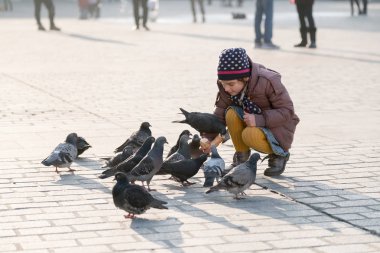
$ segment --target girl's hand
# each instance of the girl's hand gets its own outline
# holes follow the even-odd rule
[[[290,0],[288,1],[292,4],[295,4],[295,0]]]
[[[245,122],[247,126],[251,127],[255,127],[256,126],[255,117],[253,114],[251,114],[244,112],[244,117],[243,115],[244,122]]]

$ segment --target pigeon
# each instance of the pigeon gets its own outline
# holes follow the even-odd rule
[[[225,163],[223,159],[220,156],[215,145],[211,145],[211,157],[204,164],[204,168],[203,166],[205,181],[203,186],[205,187],[209,187],[213,186],[214,180],[217,179],[217,182],[220,177],[221,177],[223,172],[225,169]]]
[[[191,157],[190,150],[188,142],[190,139],[191,138],[187,135],[182,135],[179,142],[179,147],[177,151],[164,160],[164,163],[168,163],[183,160],[192,158]],[[161,169],[155,174],[160,175],[168,174],[165,170]]]
[[[99,178],[104,179],[109,177],[113,175],[117,172],[122,172],[127,173],[131,171],[142,159],[149,151],[155,139],[153,136],[149,136],[145,141],[143,145],[137,150],[135,154],[125,160],[117,165],[118,166],[112,167],[102,172],[102,173],[99,177]]]
[[[122,152],[125,146],[131,146],[134,148],[134,152],[143,145],[144,141],[150,136],[152,136],[151,130],[148,128],[151,127],[151,126],[149,122],[143,122],[140,127],[138,131],[132,133],[131,135],[122,145],[115,149],[114,153]]]
[[[202,154],[200,157],[192,159],[188,159],[169,163],[163,164],[162,168],[169,174],[171,174],[173,179],[178,182],[179,182],[184,186],[188,186],[194,184],[187,180],[197,174],[202,165],[206,160],[208,156],[208,154]]]
[[[77,141],[78,137],[76,133],[70,133],[67,137],[64,143],[60,143],[53,151],[50,155],[41,162],[43,165],[48,166],[52,165],[56,167],[56,172],[59,173],[58,171],[58,167],[61,168],[67,167],[70,171],[74,171],[76,170],[70,168],[71,165],[73,160],[77,158],[78,151],[77,150]]]
[[[168,157],[178,150],[180,141],[180,138],[184,135],[185,135],[191,136],[191,134],[189,130],[183,130],[179,136],[176,145],[171,148],[166,157]]]
[[[188,112],[182,108],[180,108],[180,109],[185,117],[185,120],[183,120],[171,121],[174,123],[184,123],[188,124],[195,129],[200,132],[201,136],[205,133],[215,133],[220,134],[223,138],[227,133],[226,126],[222,123],[216,115],[208,113],[194,112]]]
[[[145,188],[138,185],[130,184],[127,175],[121,172],[115,173],[115,179],[117,182],[114,186],[112,190],[113,201],[116,207],[117,207],[128,212],[128,215],[124,215],[125,218],[136,218],[135,214],[140,214],[145,213],[148,209],[152,208],[163,209],[169,209],[164,205],[168,203],[155,198],[148,192],[147,192]]]
[[[194,134],[192,139],[190,143],[189,143],[191,158],[197,158],[203,154],[202,150],[200,148],[200,143],[201,139],[198,134]]]
[[[144,158],[127,174],[129,179],[131,182],[138,181],[142,181],[142,185],[144,186],[144,181],[148,181],[147,182],[148,191],[151,191],[149,185],[152,178],[158,171],[161,167],[163,162],[163,157],[164,143],[168,143],[165,137],[162,136],[157,138],[152,148]]]
[[[116,166],[128,158],[133,155],[133,147],[131,146],[126,146],[123,150],[122,152],[118,153],[113,157],[109,158],[101,158],[105,160],[106,160],[106,164],[102,168],[108,167],[111,168]]]
[[[260,159],[260,155],[257,153],[253,153],[247,161],[233,168],[230,172],[225,175],[217,185],[210,188],[206,193],[207,194],[211,192],[217,191],[221,189],[227,190],[229,192],[235,194],[235,199],[243,199],[237,195],[239,194],[243,195],[245,190],[249,188],[254,182],[256,178],[257,164],[258,160]]]
[[[77,156],[81,155],[83,152],[92,147],[83,137],[78,136],[76,146],[77,144],[77,152],[78,152]]]

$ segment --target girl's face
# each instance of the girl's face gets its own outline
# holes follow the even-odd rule
[[[245,83],[243,80],[239,80],[235,79],[236,80],[219,80],[219,81],[223,87],[225,91],[226,92],[232,96],[238,95],[243,89],[245,85]]]

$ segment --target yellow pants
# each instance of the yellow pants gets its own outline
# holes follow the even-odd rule
[[[226,122],[232,141],[237,152],[246,152],[251,148],[261,153],[272,154],[273,152],[269,144],[265,135],[261,129],[256,127],[248,127],[243,120],[241,120],[237,113],[232,109],[228,109],[226,113]]]

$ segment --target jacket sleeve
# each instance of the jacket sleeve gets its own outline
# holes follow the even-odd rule
[[[256,125],[259,127],[275,128],[281,126],[286,122],[292,119],[294,115],[294,108],[293,103],[285,87],[281,82],[279,75],[278,77],[271,81],[265,78],[265,80],[267,83],[265,93],[270,103],[271,109],[263,110],[263,115],[255,115]]]

